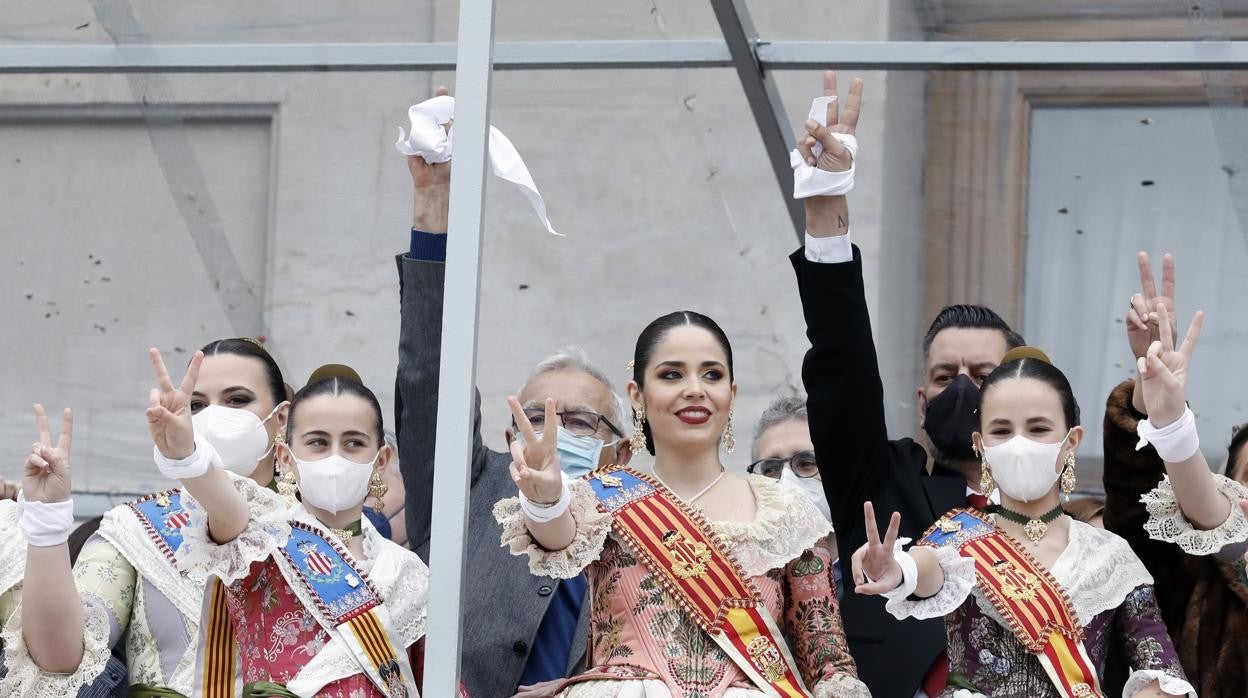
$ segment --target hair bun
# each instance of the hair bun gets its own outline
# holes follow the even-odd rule
[[[1039,361],[1052,366],[1054,365],[1052,361],[1047,354],[1038,348],[1031,346],[1020,346],[1009,350],[1005,355],[1001,361],[1001,365],[1024,359],[1031,359]]]
[[[310,385],[318,381],[329,378],[338,378],[347,380],[358,384],[364,386],[361,376],[352,368],[344,364],[326,364],[314,370],[305,384]]]

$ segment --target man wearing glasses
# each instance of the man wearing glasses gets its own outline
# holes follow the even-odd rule
[[[798,397],[781,397],[773,401],[762,414],[754,432],[753,461],[747,468],[747,472],[789,483],[801,490],[830,521],[830,510],[826,499],[810,433],[805,399]],[[833,558],[834,572],[838,597],[843,594],[836,536],[834,532],[827,537]]]
[[[509,471],[511,455],[490,450],[482,442],[479,403],[474,428],[465,568],[472,581],[464,587],[462,682],[471,698],[542,698],[553,695],[558,681],[582,669],[588,635],[589,616],[585,576],[560,581],[531,575],[525,557],[516,557],[499,544],[499,530],[490,511],[497,500],[516,495]],[[414,184],[414,215],[409,252],[399,255],[401,322],[396,394],[396,430],[399,436],[400,467],[407,491],[407,529],[411,548],[427,561],[429,554],[443,302],[450,162],[431,165],[414,155],[408,161]],[[632,453],[619,425],[627,423],[623,400],[614,393],[607,376],[588,361],[583,352],[572,347],[539,363],[517,395],[537,431],[544,429],[544,399],[554,398],[559,416],[558,447],[562,468],[574,478],[605,464],[627,463]],[[506,431],[509,445],[518,432],[513,428]]]

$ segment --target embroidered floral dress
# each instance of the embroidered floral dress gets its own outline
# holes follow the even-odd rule
[[[1121,647],[1132,670],[1122,695],[1130,697],[1156,679],[1167,693],[1196,696],[1182,670],[1160,614],[1152,586],[1152,578],[1124,540],[1107,531],[1071,519],[1069,544],[1049,571],[1066,593],[1085,631],[1084,647],[1098,674],[1103,674],[1110,648]],[[886,607],[896,618],[946,617],[950,674],[972,684],[976,691],[949,686],[940,697],[987,695],[996,698],[1056,698],[1060,695],[1037,658],[1025,648],[977,585],[974,561],[951,546],[933,549],[945,575],[945,584],[937,594],[925,599],[890,599]]]
[[[123,639],[130,684],[171,690],[190,696],[203,583],[177,571],[171,551],[163,550],[130,505],[121,505],[105,513],[98,532],[87,541],[73,567],[74,582],[84,602],[84,654],[77,671],[67,674],[44,673],[31,658],[22,636],[22,613],[20,608],[8,619],[3,636],[7,674],[0,686],[0,695],[42,698],[65,698],[99,679],[106,669],[113,647]],[[181,540],[177,530],[172,531],[174,541]]]
[[[597,510],[597,501],[586,481],[573,481],[571,511],[577,526],[574,542],[562,551],[546,552],[530,537],[516,498],[499,501],[493,514],[503,527],[502,542],[516,555],[528,555],[534,575],[568,579],[586,570],[591,593],[590,669],[567,685],[562,695],[568,698],[720,698],[763,696],[721,648],[684,613],[638,556],[611,531],[611,516]],[[712,522],[712,527],[763,598],[765,609],[783,630],[803,679],[817,698],[871,695],[859,679],[845,640],[834,586],[831,556],[825,542],[830,526],[800,490],[761,476],[749,476],[758,514],[753,522]]]
[[[248,502],[252,517],[245,530],[233,541],[219,546],[208,537],[206,513],[188,495],[187,508],[192,517],[177,557],[181,567],[200,577],[215,576],[225,584],[226,602],[240,658],[243,685],[271,681],[297,694],[330,698],[368,698],[385,696],[364,673],[346,643],[326,630],[309,609],[316,603],[301,587],[292,587],[282,572],[275,555],[291,534],[291,519],[313,526],[327,536],[333,535],[298,503],[288,509],[283,498],[241,479],[235,480]],[[362,520],[364,558],[357,563],[385,601],[390,620],[391,643],[399,651],[407,650],[413,667],[417,664],[412,650],[425,633],[428,569],[418,556],[381,536],[366,518]]]
[[[21,583],[23,579],[26,556],[26,542],[17,525],[17,503],[10,500],[2,500],[0,504],[0,627],[17,610],[21,596]],[[6,668],[0,663],[0,677],[4,676]],[[4,642],[0,639],[0,650]]]

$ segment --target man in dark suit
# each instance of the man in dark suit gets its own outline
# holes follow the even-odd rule
[[[886,429],[883,391],[865,295],[860,251],[850,242],[848,205],[843,195],[805,198],[807,233],[804,247],[792,255],[811,346],[803,364],[803,381],[807,392],[810,429],[835,530],[841,543],[843,578],[851,585],[850,554],[866,543],[863,503],[873,501],[882,528],[894,510],[901,513],[901,535],[916,539],[950,508],[986,504],[978,490],[981,467],[971,448],[971,433],[977,429],[978,386],[1011,348],[1024,343],[992,310],[981,306],[950,306],[941,311],[924,338],[925,378],[918,390],[919,423],[930,439],[934,464],[929,473],[927,449],[909,438],[890,440]],[[943,619],[897,621],[884,609],[884,598],[855,595],[850,588],[841,605],[847,638],[863,679],[877,698],[908,698],[944,688],[947,670]],[[853,154],[831,134],[854,134],[861,96],[861,81],[856,80],[843,110],[830,106],[826,128],[810,121],[803,151],[811,165],[817,161],[808,149],[817,141],[823,148],[816,167],[835,173],[849,170]],[[825,95],[836,95],[835,76],[825,76]]]
[[[553,696],[553,682],[575,673],[582,666],[587,644],[589,618],[585,577],[562,581],[530,575],[526,558],[514,556],[500,545],[500,530],[490,511],[499,499],[516,496],[517,489],[509,473],[510,455],[488,449],[481,438],[479,400],[475,420],[465,569],[473,581],[464,588],[462,678],[471,698]],[[411,547],[426,561],[429,554],[442,321],[450,163],[430,165],[418,156],[408,157],[416,191],[410,252],[398,256],[401,291],[401,325],[396,394],[396,428],[399,439],[400,464],[407,495],[407,530]],[[605,442],[597,465],[627,462],[631,454],[622,423],[624,402],[612,391],[608,378],[572,349],[540,363],[518,396],[526,410],[552,397],[568,431],[593,421],[593,436]]]

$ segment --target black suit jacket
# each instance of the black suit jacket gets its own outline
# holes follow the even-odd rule
[[[947,641],[942,619],[899,621],[885,611],[883,598],[856,595],[852,589],[851,556],[866,540],[863,505],[868,500],[874,504],[880,532],[884,531],[893,510],[901,513],[900,535],[916,539],[945,512],[966,502],[965,477],[940,467],[928,475],[926,450],[911,439],[889,440],[883,404],[884,397],[865,295],[860,251],[855,245],[851,262],[832,264],[809,262],[801,248],[790,257],[796,272],[810,346],[803,365],[803,379],[808,398],[810,430],[841,553],[842,572],[848,588],[840,605],[847,638],[861,677],[877,698],[911,698]]]

